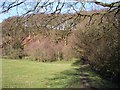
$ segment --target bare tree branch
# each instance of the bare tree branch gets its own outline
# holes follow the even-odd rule
[[[12,2],[11,5],[10,3],[6,10],[4,10],[1,12],[0,13],[1,14],[7,12],[12,8],[20,5],[24,3],[26,0],[22,1],[14,5],[12,5],[16,2]],[[5,5],[5,1],[4,4],[2,5]]]

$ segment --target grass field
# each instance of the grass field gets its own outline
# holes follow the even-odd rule
[[[3,59],[2,68],[3,68],[2,79],[2,87],[5,88],[74,88],[95,87],[105,87],[110,86],[111,83],[109,83],[99,77],[97,74],[93,73],[87,65],[80,65],[82,66],[76,65],[78,66],[73,65],[74,62],[72,61],[66,62],[68,61],[59,61],[50,63],[46,63],[38,62],[27,60],[13,60]],[[111,86],[113,86],[112,84]]]

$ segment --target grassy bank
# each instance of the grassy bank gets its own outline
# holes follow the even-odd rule
[[[3,88],[82,88],[87,87],[91,88],[104,87],[115,87],[114,85],[109,82],[109,83],[101,78],[100,77],[100,76],[91,71],[88,65],[73,65],[74,62],[72,61],[66,62],[68,61],[61,61],[49,63],[45,63],[26,60],[15,60],[3,59],[3,79],[2,84]]]

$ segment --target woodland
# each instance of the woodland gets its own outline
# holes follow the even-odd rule
[[[30,62],[32,61],[39,64],[40,63],[46,63],[44,64],[51,63],[72,62],[75,61],[74,65],[78,66],[76,67],[80,67],[83,65],[88,65],[90,70],[109,82],[111,82],[119,86],[120,80],[120,42],[119,44],[120,38],[120,6],[120,2],[114,2],[110,4],[94,1],[92,3],[108,8],[103,8],[99,10],[92,10],[88,11],[82,10],[76,11],[74,7],[75,5],[77,5],[72,3],[73,6],[71,6],[75,12],[76,13],[61,13],[62,9],[66,3],[57,2],[59,3],[57,3],[55,11],[51,13],[46,13],[47,11],[43,13],[40,13],[39,10],[40,7],[43,8],[47,8],[53,5],[52,2],[47,1],[42,4],[44,6],[40,6],[40,2],[37,2],[30,12],[30,9],[21,16],[15,16],[9,17],[1,22],[2,28],[2,44],[0,45],[0,49],[2,50],[3,65],[6,60],[3,59],[7,59],[8,63],[15,64],[10,62],[10,61],[15,60],[24,62],[29,60]],[[3,6],[7,6],[9,7],[4,7],[1,13],[6,13],[10,9],[25,3],[25,1],[21,2],[12,2],[8,5],[5,1],[2,5]],[[82,3],[83,7],[85,8],[83,2],[76,2],[78,3]],[[81,72],[81,69],[78,69],[78,72]],[[66,4],[70,6],[71,4]],[[45,71],[46,73],[50,71]],[[74,74],[73,72],[71,75]],[[13,69],[15,69],[14,66]],[[4,66],[3,69],[4,71]]]

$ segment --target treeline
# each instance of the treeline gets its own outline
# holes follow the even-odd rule
[[[63,24],[58,25],[57,27],[53,29],[53,27],[57,25],[58,22],[65,19],[65,18],[72,17],[72,15],[69,15],[64,18],[62,17],[65,17],[61,15],[48,23],[47,20],[49,21],[50,16],[45,22],[43,18],[47,18],[49,16],[45,15],[36,15],[32,18],[27,21],[27,22],[23,23],[23,20],[26,20],[27,16],[22,20],[17,18],[21,18],[19,17],[15,17],[9,18],[2,23],[3,37],[3,55],[12,58],[23,58],[27,56],[28,56],[33,60],[47,62],[45,61],[65,60],[69,60],[72,58],[78,58],[82,57],[91,67],[94,70],[98,72],[109,79],[112,80],[119,82],[120,80],[120,68],[119,70],[120,62],[120,56],[119,58],[120,52],[119,36],[120,34],[119,27],[120,21],[120,17],[119,13],[115,14],[113,11],[113,13],[109,13],[103,16],[99,15],[97,16],[93,16],[91,21],[89,22],[88,18],[85,19],[80,22],[80,21],[76,22],[76,27],[72,27],[75,25],[71,24],[72,21],[73,23],[74,19],[69,20]],[[47,26],[43,26],[47,23]],[[71,29],[69,27],[70,25]]]
[[[78,58],[79,56],[78,52],[74,51],[71,46],[72,46],[72,36],[74,39],[73,31],[66,26],[66,23],[70,23],[70,21],[68,21],[63,25],[65,26],[58,25],[57,27],[53,28],[56,25],[54,24],[58,24],[63,16],[59,15],[58,16],[55,20],[48,23],[47,26],[43,26],[47,21],[44,23],[44,18],[47,20],[51,17],[42,14],[38,14],[31,18],[27,18],[27,16],[23,18],[19,17],[11,17],[2,22],[3,38],[3,56],[7,56],[7,57],[15,59],[20,58],[28,57],[32,59],[33,60],[40,61],[44,61],[44,62],[48,61],[63,60],[61,59],[68,60],[72,58]],[[68,16],[69,17],[72,15]]]
[[[96,71],[106,78],[110,80],[113,80],[117,82],[118,83],[120,83],[120,67],[119,69],[120,63],[120,42],[119,44],[120,38],[120,33],[119,29],[120,25],[120,13],[116,15],[115,14],[114,12],[110,14],[106,14],[102,20],[100,22],[101,18],[100,16],[94,17],[94,18],[91,23],[95,23],[90,25],[92,26],[88,26],[88,28],[84,28],[84,30],[80,29],[82,30],[78,29],[77,33],[76,31],[76,36],[77,38],[75,43],[77,47],[78,48],[82,48],[84,52],[83,52],[84,54],[82,58],[88,62],[92,69]]]

